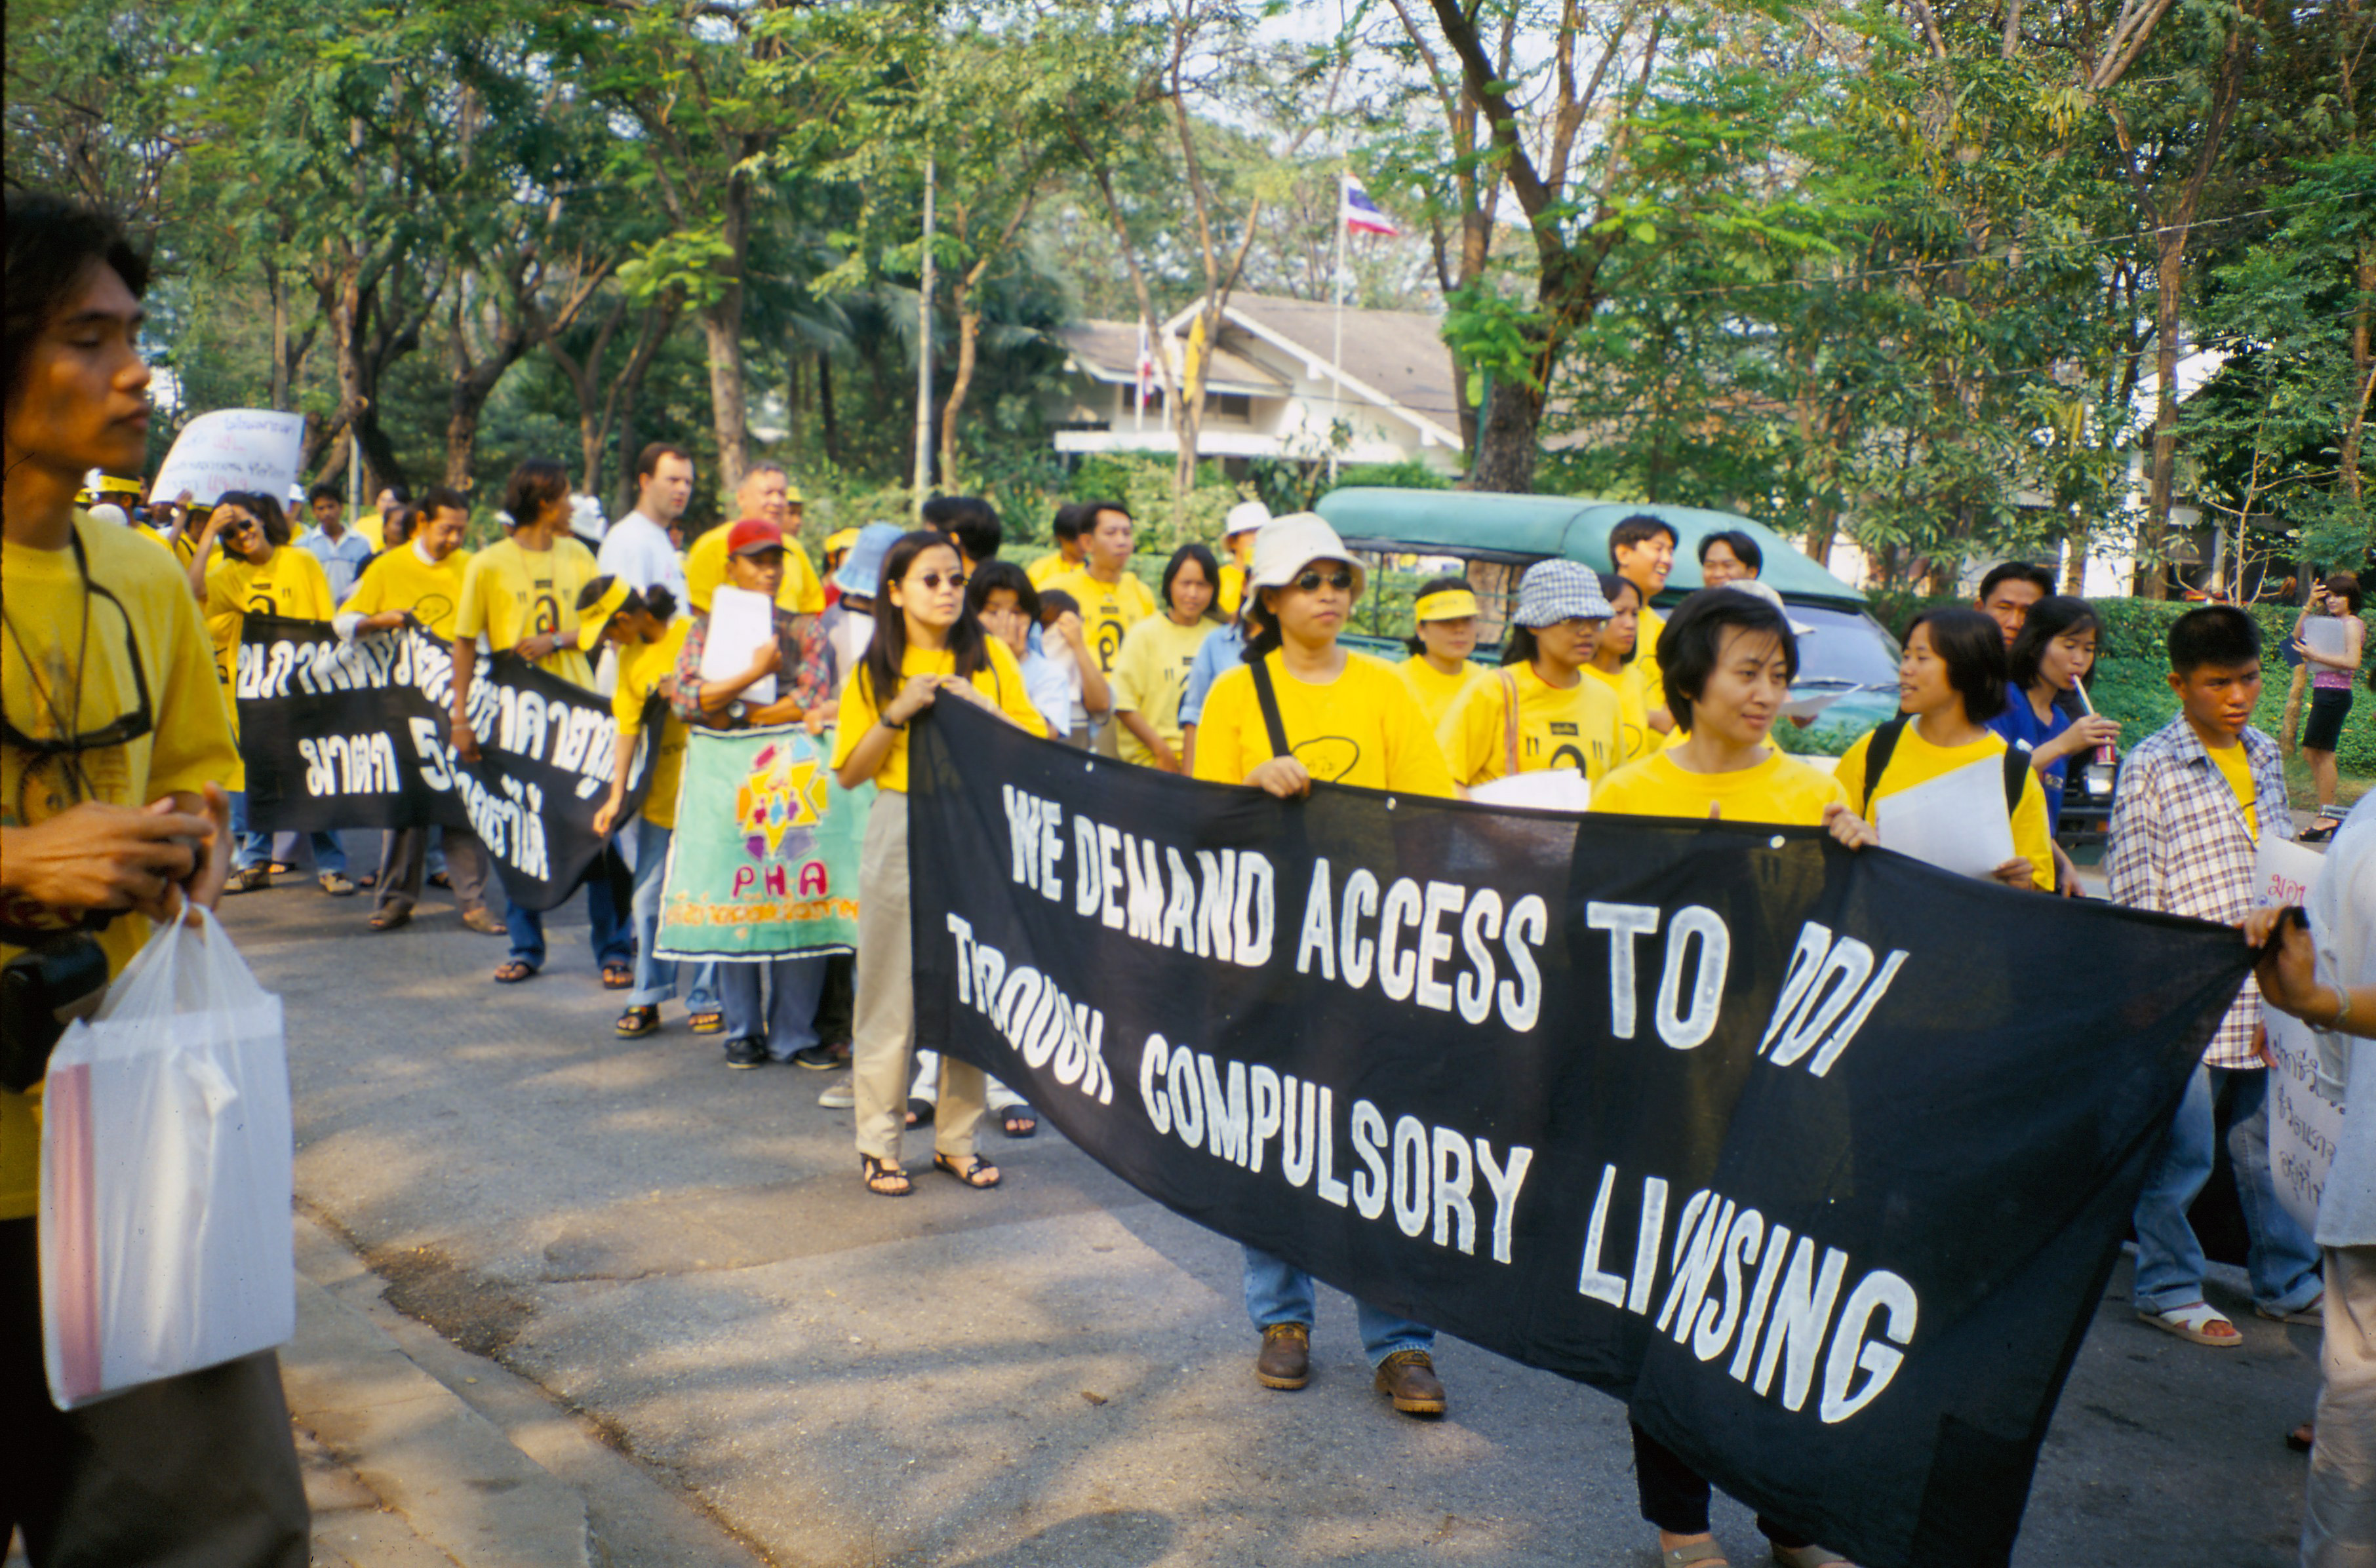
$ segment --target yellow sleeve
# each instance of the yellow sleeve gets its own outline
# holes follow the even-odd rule
[[[633,662],[622,659],[612,699],[614,724],[619,734],[640,734],[644,707],[655,682],[647,679],[664,642],[638,651]]]
[[[384,582],[388,573],[385,568],[386,556],[374,558],[358,578],[347,600],[338,607],[339,614],[350,612],[367,615],[376,613],[385,606]]]
[[[688,599],[694,611],[707,613],[716,589],[723,581],[726,557],[725,545],[731,524],[715,525],[695,539],[684,552],[683,567]],[[788,555],[787,588],[792,582]]]
[[[1193,775],[1195,778],[1234,784],[1242,782],[1253,765],[1242,742],[1246,724],[1255,712],[1251,670],[1241,665],[1224,672],[1209,690],[1197,729]]]
[[[488,579],[495,570],[488,556],[483,554],[474,558],[465,570],[460,602],[456,613],[455,635],[457,639],[474,638],[488,631]]]
[[[795,540],[787,539],[786,573],[783,590],[778,595],[778,602],[797,614],[821,614],[826,607],[824,589],[814,564],[802,545]]]
[[[293,618],[327,622],[333,614],[335,607],[326,571],[318,559],[308,550],[298,552],[296,578],[287,602],[293,607]]]
[[[1065,572],[1066,564],[1060,550],[1041,556],[1027,566],[1027,577],[1035,589],[1044,588]]]
[[[1833,775],[1835,781],[1841,787],[1844,802],[1853,811],[1864,815],[1863,804],[1866,795],[1866,767],[1872,732],[1859,738],[1842,757]]]
[[[229,789],[244,786],[244,772],[231,727],[226,695],[217,680],[211,644],[199,622],[197,605],[183,582],[172,583],[162,645],[164,682],[152,705],[156,723],[148,767],[149,799],[178,791],[196,793],[209,781]]]
[[[1639,625],[1634,666],[1641,671],[1646,703],[1649,707],[1663,707],[1668,706],[1657,652],[1657,640],[1665,626],[1664,618],[1645,605],[1639,612]]]
[[[1586,809],[1594,814],[1655,815],[1667,814],[1657,799],[1655,785],[1648,773],[1648,760],[1619,768],[1594,787]]]
[[[2030,861],[2033,868],[2033,885],[2043,891],[2053,891],[2055,873],[2051,839],[2044,794],[2039,778],[2034,769],[2025,769],[2022,795],[2012,814],[2012,826],[2016,854]]]
[[[1151,621],[1142,621],[1125,633],[1112,672],[1109,678],[1114,712],[1135,711],[1145,706],[1153,672],[1149,668],[1160,656],[1151,651],[1154,636],[1143,634],[1143,629],[1157,624]]]
[[[1045,722],[1031,701],[1017,662],[1004,644],[990,638],[985,642],[991,667],[971,678],[976,689],[992,698],[1002,714],[1032,735],[1046,736]]]
[[[1454,780],[1443,750],[1418,701],[1401,677],[1388,670],[1375,684],[1383,708],[1380,724],[1387,744],[1386,769],[1389,789],[1441,798],[1455,796]]]
[[[1453,780],[1466,788],[1499,779],[1506,772],[1508,690],[1500,674],[1490,673],[1475,681],[1455,703],[1437,733]]]
[[[879,712],[872,693],[872,683],[862,660],[844,683],[840,697],[831,766],[838,770],[846,763],[860,739],[878,722]]]
[[[206,575],[207,591],[204,611],[211,624],[219,617],[244,613],[244,608],[241,596],[242,585],[239,579],[238,564],[227,556],[210,567]]]

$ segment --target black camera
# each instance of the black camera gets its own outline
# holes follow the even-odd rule
[[[86,932],[75,931],[49,937],[0,966],[0,1087],[20,1094],[43,1079],[51,1052],[71,1023],[94,1014],[106,992],[110,978],[107,956],[97,941]]]

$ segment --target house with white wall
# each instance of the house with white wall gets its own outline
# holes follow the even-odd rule
[[[1199,454],[1227,462],[1265,457],[1311,460],[1335,455],[1341,464],[1419,462],[1449,477],[1464,470],[1457,390],[1437,316],[1420,313],[1338,309],[1333,303],[1241,292],[1230,295],[1204,379]],[[1160,373],[1140,378],[1141,336],[1137,323],[1089,320],[1062,329],[1067,358],[1063,386],[1046,407],[1058,453],[1176,453],[1179,440]],[[1186,338],[1197,312],[1193,306],[1164,324],[1153,347],[1169,363],[1170,386],[1181,383]]]

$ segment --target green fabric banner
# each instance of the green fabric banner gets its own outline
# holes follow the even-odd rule
[[[693,730],[685,754],[659,918],[658,956],[680,960],[751,960],[856,950],[860,850],[875,786],[847,792],[834,780],[829,764],[834,736],[811,737],[798,723],[728,732]]]

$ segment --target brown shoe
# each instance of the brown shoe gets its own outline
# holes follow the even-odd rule
[[[1448,1405],[1445,1390],[1433,1372],[1431,1354],[1421,1351],[1407,1350],[1391,1353],[1377,1369],[1374,1384],[1378,1391],[1389,1396],[1396,1411],[1416,1416],[1442,1415]]]
[[[1301,1324],[1278,1324],[1266,1327],[1255,1364],[1256,1380],[1266,1388],[1289,1391],[1304,1388],[1310,1381],[1309,1360],[1309,1326]]]
[[[461,921],[468,930],[483,934],[499,935],[507,934],[507,928],[504,921],[481,906],[464,912]]]

